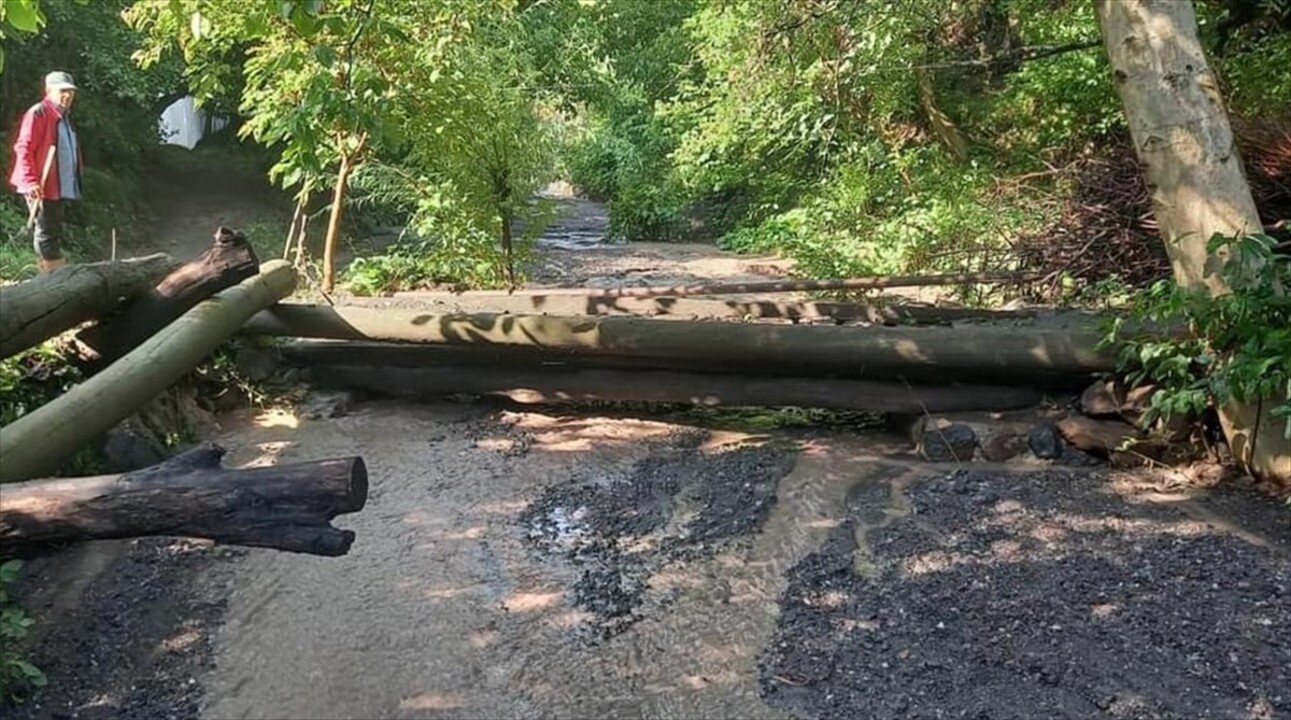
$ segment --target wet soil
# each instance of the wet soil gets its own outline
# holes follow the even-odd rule
[[[780,481],[793,467],[792,448],[749,445],[725,448],[718,452],[686,451],[641,459],[622,477],[585,480],[552,487],[521,516],[536,546],[542,551],[560,554],[582,570],[571,595],[575,606],[592,614],[595,637],[605,640],[622,632],[642,617],[641,607],[649,590],[648,579],[668,564],[714,554],[726,543],[756,532],[769,514]],[[679,448],[703,440],[703,435],[692,430],[677,437]]]
[[[201,679],[213,668],[212,632],[223,622],[226,603],[216,589],[231,575],[233,564],[245,551],[182,540],[151,538],[127,542],[105,542],[80,545],[58,554],[29,559],[19,601],[36,622],[28,659],[47,673],[51,686],[27,702],[4,708],[4,716],[12,720],[67,718],[141,720],[193,718],[199,714],[205,687]]]
[[[774,636],[759,664],[763,693],[770,704],[803,718],[903,717],[1076,718],[1272,718],[1291,714],[1291,643],[1284,632],[1291,624],[1291,514],[1258,496],[1220,490],[1218,504],[1244,507],[1243,515],[1263,531],[1243,539],[1192,517],[1173,504],[1142,502],[1113,492],[1107,476],[1046,471],[1012,475],[967,473],[858,487],[849,498],[847,518],[825,545],[791,570]]]
[[[857,427],[783,427],[757,418],[731,426],[694,414],[511,409],[490,403],[329,402],[309,396],[296,408],[225,415],[211,438],[230,448],[229,467],[362,455],[372,484],[365,510],[337,519],[358,536],[349,556],[324,558],[160,540],[82,545],[31,562],[23,600],[39,620],[31,654],[52,685],[37,701],[4,713],[16,718],[620,718],[947,717],[1275,717],[1288,714],[1288,565],[1291,513],[1271,500],[1238,492],[1179,488],[1144,472],[1110,477],[1100,470],[974,464],[974,474],[947,478],[946,466],[916,462],[905,439]],[[631,283],[775,275],[777,271],[695,246],[554,247],[548,248],[550,282]],[[212,221],[246,225],[283,210],[248,179],[183,202],[158,227],[202,250]],[[584,232],[577,217],[562,227]]]

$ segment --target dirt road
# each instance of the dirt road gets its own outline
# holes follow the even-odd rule
[[[1248,490],[1169,487],[1169,475],[977,464],[962,468],[916,462],[900,439],[866,427],[767,430],[714,414],[684,422],[642,414],[523,411],[486,403],[412,404],[315,395],[299,409],[225,416],[213,438],[233,450],[229,464],[259,464],[361,454],[372,473],[369,506],[338,521],[359,534],[350,556],[332,559],[159,540],[100,546],[36,562],[31,608],[46,623],[34,658],[54,685],[43,697],[8,714],[15,718],[480,718],[1223,717],[1275,718],[1291,712],[1291,511]],[[627,248],[601,254],[654,273],[658,259]]]

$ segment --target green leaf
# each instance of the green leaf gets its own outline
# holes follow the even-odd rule
[[[313,53],[316,60],[325,67],[330,69],[335,62],[337,57],[335,52],[330,46],[324,45],[314,46]]]
[[[25,677],[28,683],[34,687],[44,687],[47,683],[47,679],[45,675],[39,668],[24,660],[19,659],[14,661],[14,664]]]
[[[317,32],[320,24],[316,17],[306,12],[301,11],[299,6],[291,13],[291,22],[299,33],[306,38],[310,37]]]
[[[44,19],[35,0],[5,0],[7,22],[19,31],[34,33],[38,31],[43,23]]]

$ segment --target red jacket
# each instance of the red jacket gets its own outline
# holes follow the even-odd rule
[[[9,182],[21,194],[25,194],[40,183],[40,178],[50,148],[58,145],[57,127],[62,115],[57,106],[47,98],[32,107],[23,115],[18,135],[13,147],[13,156]],[[56,157],[44,182],[43,198],[53,200],[60,199],[60,184]],[[82,165],[80,146],[78,141],[76,169],[79,176]]]

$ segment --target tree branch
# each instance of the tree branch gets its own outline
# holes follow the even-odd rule
[[[932,63],[910,67],[909,70],[920,70],[943,69],[970,67],[985,67],[1016,62],[1026,62],[1101,46],[1101,40],[1084,40],[1056,46],[1037,46],[1023,47],[1009,53],[980,59]]]

